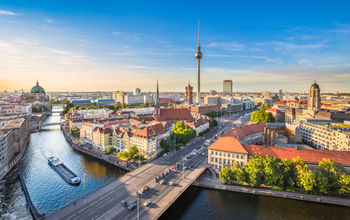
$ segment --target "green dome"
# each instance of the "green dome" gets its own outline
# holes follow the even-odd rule
[[[39,85],[38,81],[36,85],[37,86],[35,86],[31,89],[31,93],[41,93],[45,94],[45,90],[40,86]]]

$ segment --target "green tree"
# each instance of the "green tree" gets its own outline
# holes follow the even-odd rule
[[[136,156],[139,154],[139,150],[136,145],[134,145],[130,147],[129,152],[129,159],[131,160],[135,158],[135,156]]]
[[[269,109],[269,104],[263,104],[257,108],[262,111],[267,111],[265,110]]]
[[[193,138],[196,136],[196,131],[187,125],[185,125],[183,121],[177,121],[176,123],[175,121],[175,125],[172,130],[172,131],[175,135],[176,139],[176,143],[187,143]]]
[[[228,167],[223,167],[225,168],[222,168],[219,174],[219,177],[222,182],[227,183],[231,183],[229,182],[233,181],[234,177],[234,173],[231,171],[233,170]]]
[[[116,149],[114,147],[110,146],[109,145],[106,149],[106,153],[109,154],[115,151]]]
[[[283,175],[283,188],[286,189],[294,189],[296,186],[296,169],[294,165],[291,160],[285,159],[281,159],[279,163],[280,170],[282,175]]]
[[[253,156],[248,162],[245,167],[245,171],[247,175],[247,179],[246,179],[248,184],[253,187],[258,187],[263,183],[264,171],[264,167],[263,163],[262,158],[257,156]]]
[[[240,168],[239,168],[235,170],[235,177],[236,181],[240,184],[244,184],[242,183],[246,182],[246,174],[244,169]]]
[[[270,186],[283,186],[283,175],[280,169],[279,162],[278,158],[267,156],[261,158],[264,166],[264,184]]]
[[[125,152],[118,152],[117,155],[118,158],[124,160],[128,160],[129,158],[129,152],[127,151],[123,151]]]
[[[307,168],[303,168],[305,169],[300,170],[298,174],[299,184],[300,182],[300,187],[306,192],[312,192],[314,188],[316,185],[316,177],[314,173],[309,169]]]
[[[338,191],[340,195],[345,194],[349,194],[350,192],[350,175],[344,174],[342,174],[339,178],[339,182],[338,180],[339,186],[339,191]]]
[[[325,193],[329,191],[338,191],[340,187],[339,182],[340,176],[344,174],[346,174],[344,168],[330,159],[324,158],[319,163],[319,168],[317,172],[317,180],[321,182],[318,183],[320,192]]]

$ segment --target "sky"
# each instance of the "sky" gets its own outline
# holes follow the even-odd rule
[[[0,90],[29,90],[39,80],[40,85],[47,91],[112,91],[116,90],[131,91],[137,87],[144,91],[155,91],[157,78],[162,91],[184,91],[188,81],[196,87],[196,60],[194,56],[197,44],[198,19],[200,19],[201,47],[203,55],[201,62],[201,91],[217,90],[222,92],[222,82],[226,79],[232,79],[234,92],[258,92],[264,90],[276,91],[307,92],[315,80],[320,86],[322,92],[350,92],[350,1],[344,1],[242,1],[151,1],[94,1],[38,0],[34,1],[20,0],[0,0]]]

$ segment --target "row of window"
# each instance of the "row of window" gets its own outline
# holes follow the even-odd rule
[[[215,152],[214,154],[214,150],[213,152],[212,150],[211,153],[212,155],[221,156],[225,157],[238,158],[243,159],[243,155],[232,153],[225,153],[224,151],[224,153],[216,151]]]

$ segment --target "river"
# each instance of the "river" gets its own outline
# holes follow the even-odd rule
[[[18,169],[22,170],[33,202],[39,212],[47,215],[77,199],[83,197],[85,193],[89,193],[115,180],[126,172],[120,169],[75,151],[68,144],[58,126],[51,126],[49,130],[42,131],[31,134],[31,139],[26,154],[17,166],[0,183],[0,219],[31,219],[31,215],[27,209],[24,195],[17,174]],[[254,195],[210,190],[191,187],[164,213],[161,219],[282,219],[350,219],[350,208],[333,206],[276,198]],[[85,177],[85,192],[83,183],[78,186],[72,186],[66,183],[47,163],[47,158],[53,155],[57,156],[81,178]],[[45,122],[55,122],[59,120],[60,116],[49,116]]]

